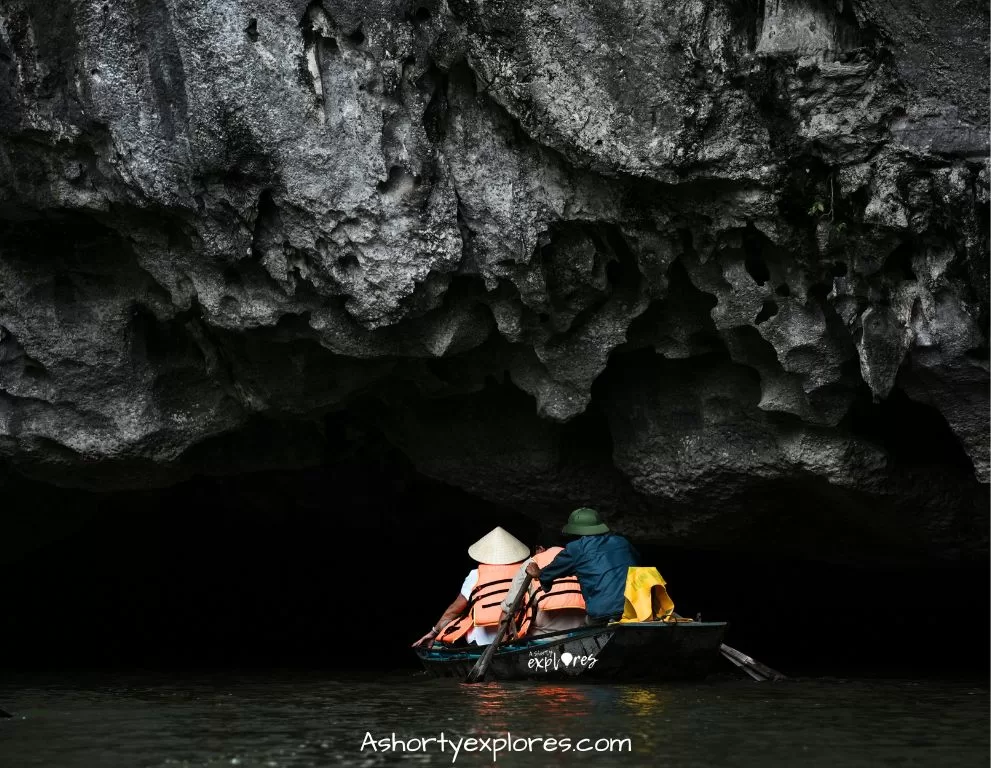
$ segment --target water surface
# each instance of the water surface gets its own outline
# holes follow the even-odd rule
[[[0,683],[0,704],[16,715],[0,721],[0,766],[72,768],[162,766],[262,766],[270,768],[335,765],[452,765],[453,746],[409,744],[410,738],[495,738],[533,738],[534,751],[500,751],[494,764],[509,766],[753,766],[985,766],[989,765],[988,689],[963,683],[818,679],[794,680],[778,684],[755,684],[746,680],[720,679],[698,684],[623,685],[492,683],[470,686],[405,672],[385,674],[255,673],[241,675],[64,677],[58,683],[10,679]],[[579,739],[630,739],[611,752],[575,752]],[[370,739],[391,739],[393,733],[417,751],[405,754],[371,749]],[[493,765],[492,751],[469,753],[464,745],[453,765]],[[572,751],[544,751],[538,737],[570,738]]]

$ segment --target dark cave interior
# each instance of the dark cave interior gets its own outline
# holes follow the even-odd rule
[[[416,669],[410,646],[453,599],[470,564],[466,546],[498,523],[528,542],[541,532],[538,523],[420,475],[402,454],[384,443],[365,442],[348,457],[307,469],[195,478],[165,489],[104,493],[62,489],[9,474],[4,485],[4,503],[32,510],[0,545],[0,569],[6,588],[0,628],[1,667],[24,670],[168,668],[177,670],[274,667]],[[989,590],[986,564],[939,568],[930,564],[867,568],[785,558],[663,548],[635,540],[646,563],[658,565],[682,614],[730,621],[729,643],[792,675],[987,676]]]

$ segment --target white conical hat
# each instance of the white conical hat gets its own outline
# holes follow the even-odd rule
[[[530,556],[529,548],[522,542],[501,527],[497,527],[469,547],[468,553],[471,558],[481,563],[491,565],[505,565],[520,562]]]

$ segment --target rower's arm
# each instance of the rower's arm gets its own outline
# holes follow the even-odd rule
[[[462,614],[468,606],[468,600],[460,593],[456,599],[452,602],[442,615],[438,623],[434,625],[434,629],[439,632],[451,621]]]
[[[468,600],[460,593],[442,615],[439,622],[432,627],[430,631],[414,643],[412,647],[432,646],[434,639],[444,628],[450,621],[464,613],[468,606]]]

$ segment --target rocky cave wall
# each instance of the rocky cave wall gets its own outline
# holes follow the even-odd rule
[[[0,474],[104,491],[167,485],[199,473],[308,466],[381,434],[424,474],[545,521],[580,503],[600,504],[627,531],[669,546],[788,551],[811,557],[961,559],[986,556],[988,456],[988,22],[982,2],[795,0],[621,3],[603,0],[302,2],[291,0],[1,0],[0,16]]]

